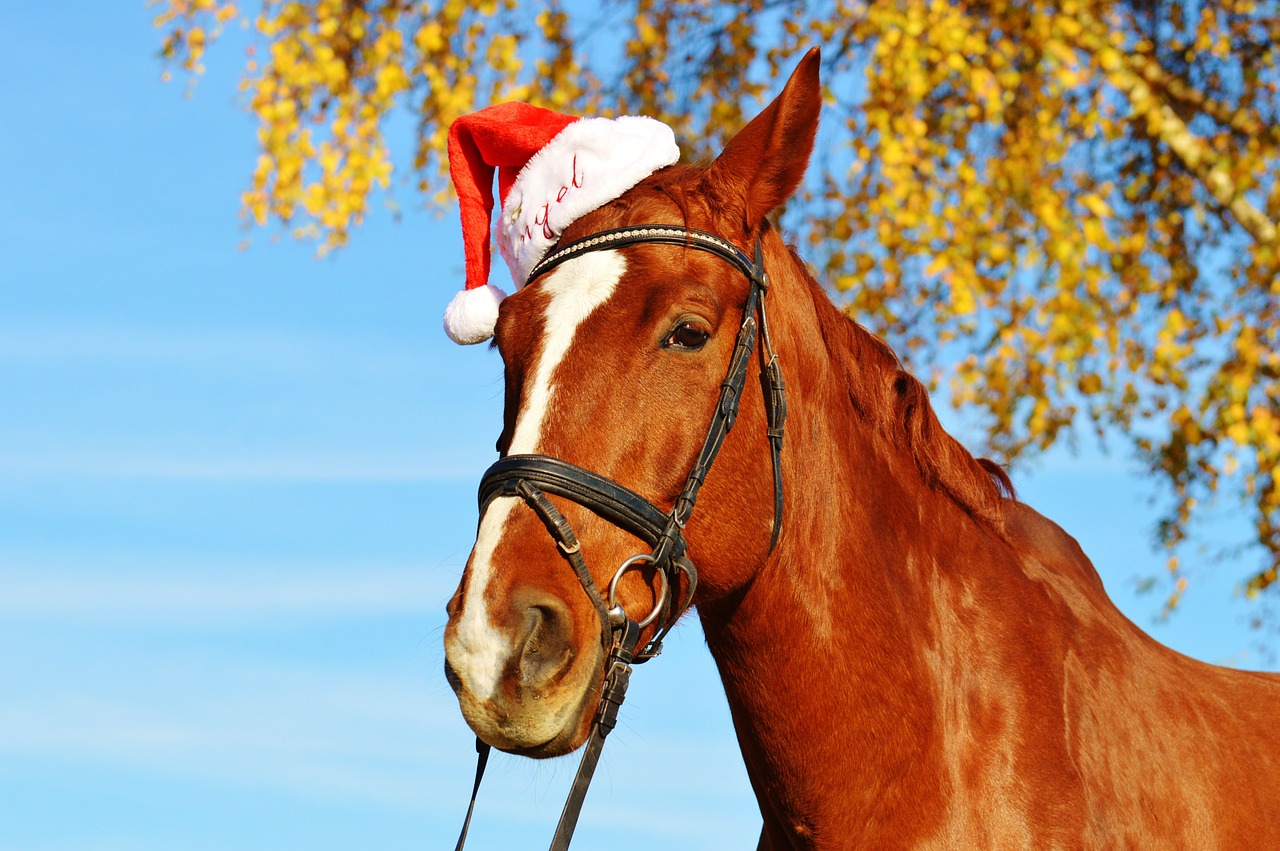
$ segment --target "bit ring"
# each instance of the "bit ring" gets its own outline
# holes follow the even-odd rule
[[[611,619],[616,614],[621,617],[625,617],[625,612],[616,600],[616,590],[619,579],[627,572],[636,568],[640,564],[653,562],[653,557],[649,554],[640,554],[631,557],[622,563],[611,580],[608,587],[608,602]],[[657,574],[660,580],[661,589],[653,610],[642,620],[638,621],[638,626],[642,628],[653,623],[666,605],[670,595],[669,583],[665,571],[659,570]]]

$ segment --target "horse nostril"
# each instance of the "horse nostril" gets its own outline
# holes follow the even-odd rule
[[[530,606],[526,611],[526,628],[519,659],[519,675],[523,685],[529,688],[540,689],[551,684],[566,672],[573,657],[571,619],[567,608],[557,602]]]

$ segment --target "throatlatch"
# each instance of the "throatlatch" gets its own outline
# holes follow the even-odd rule
[[[607,653],[605,684],[584,754],[551,845],[551,851],[567,850],[606,735],[612,730],[629,682],[631,667],[660,654],[663,640],[693,601],[698,571],[688,556],[684,531],[701,487],[736,419],[750,361],[758,339],[762,342],[763,378],[774,483],[774,516],[769,552],[776,547],[781,530],[783,503],[781,453],[786,415],[785,385],[769,332],[764,300],[770,282],[763,266],[762,233],[756,240],[753,259],[729,241],[704,231],[666,225],[641,225],[608,230],[575,241],[547,255],[529,274],[528,283],[568,260],[590,252],[641,244],[666,244],[709,252],[729,262],[749,279],[750,287],[733,353],[705,439],[682,490],[667,512],[624,486],[584,468],[549,456],[533,454],[506,456],[492,465],[482,478],[478,496],[481,517],[493,498],[520,497],[534,509],[572,568],[601,620],[601,641]],[[569,499],[646,542],[653,550],[630,558],[617,571],[606,595],[602,594],[590,574],[571,525],[544,494],[548,493]],[[654,611],[640,622],[630,618],[613,597],[617,579],[636,564],[649,564],[663,582]],[[490,746],[477,739],[478,767],[470,805],[456,849],[462,851]],[[650,641],[637,650],[641,628],[653,621],[660,623]],[[679,601],[672,600],[672,588],[687,588]]]

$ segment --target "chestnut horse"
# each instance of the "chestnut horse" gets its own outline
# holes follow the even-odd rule
[[[709,166],[671,165],[572,225],[560,244],[630,225],[663,225],[712,233],[763,259],[773,345],[786,376],[790,412],[779,474],[787,487],[775,546],[775,482],[765,393],[747,381],[736,428],[727,436],[683,532],[699,577],[693,602],[720,673],[764,825],[759,848],[1280,848],[1280,678],[1194,662],[1158,644],[1117,611],[1076,540],[1012,496],[1003,473],[971,455],[941,428],[923,389],[883,342],[841,314],[765,218],[799,186],[815,139],[821,98],[815,50],[803,60],[777,99],[741,131]],[[570,258],[502,303],[495,341],[505,364],[505,424],[498,445],[503,456],[548,455],[620,483],[666,511],[671,509],[700,453],[732,355],[751,285],[741,269],[708,251],[668,244],[627,244]],[[569,753],[587,739],[601,694],[605,657],[598,610],[530,501],[499,495],[487,503],[461,584],[448,605],[446,669],[468,723],[483,741],[510,753],[547,757]],[[619,565],[649,545],[569,498],[547,496],[574,530],[595,586],[606,588]],[[661,600],[655,574],[632,570],[618,581],[617,599],[639,621]]]

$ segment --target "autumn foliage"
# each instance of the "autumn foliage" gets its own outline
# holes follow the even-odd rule
[[[514,0],[414,2],[407,0],[266,0],[253,11],[223,0],[159,0],[157,20],[168,64],[198,74],[209,46],[228,26],[247,49],[242,95],[257,120],[260,154],[243,197],[244,215],[256,225],[285,227],[328,248],[344,244],[399,167],[431,206],[448,202],[443,163],[445,132],[453,118],[490,103],[517,98],[572,112],[649,114],[669,122],[694,156],[717,146],[775,89],[805,47],[822,44],[827,103],[818,157],[803,196],[785,212],[791,231],[857,320],[887,336],[919,371],[928,369],[1006,462],[1087,432],[1129,435],[1164,497],[1158,539],[1170,548],[1171,604],[1185,585],[1176,555],[1206,502],[1245,507],[1253,521],[1262,562],[1240,569],[1243,588],[1257,594],[1280,576],[1280,315],[1280,95],[1280,10],[1274,2],[1149,0],[1128,3],[917,0],[715,3],[668,0],[520,6]],[[413,163],[393,163],[385,133],[397,111],[418,121]]]

